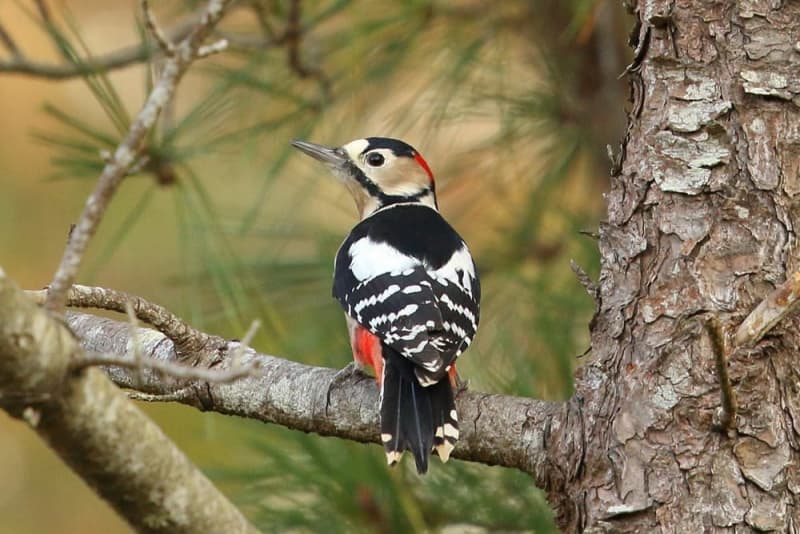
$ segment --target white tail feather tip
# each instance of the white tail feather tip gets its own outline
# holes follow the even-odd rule
[[[386,453],[387,465],[392,466],[399,462],[402,457],[403,452],[395,451],[387,451]]]
[[[454,448],[454,445],[448,441],[446,441],[441,444],[436,446],[435,449],[442,462],[445,463],[448,461],[451,453]]]

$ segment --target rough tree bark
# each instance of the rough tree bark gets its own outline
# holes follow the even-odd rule
[[[798,528],[800,379],[796,364],[800,337],[797,318],[786,321],[753,348],[731,352],[729,369],[740,408],[735,432],[718,432],[720,388],[712,344],[701,323],[711,315],[717,316],[728,336],[764,296],[797,270],[795,227],[800,223],[796,196],[800,191],[800,44],[800,3],[775,0],[722,1],[640,0],[636,2],[638,50],[630,74],[633,91],[629,128],[608,200],[607,221],[601,225],[599,245],[602,259],[597,312],[591,327],[593,356],[578,374],[573,405],[580,409],[581,425],[576,425],[572,472],[561,487],[549,488],[566,531],[607,528],[621,532],[678,532],[774,530],[796,532]]]

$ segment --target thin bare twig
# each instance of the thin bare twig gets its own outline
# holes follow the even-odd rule
[[[213,43],[200,47],[197,53],[197,58],[203,58],[225,51],[228,47],[228,39],[223,38]]]
[[[12,59],[0,60],[0,73],[32,76],[54,80],[61,80],[120,69],[146,61],[152,58],[162,56],[162,50],[157,44],[143,43],[73,63],[53,64],[40,62],[30,59],[21,53],[13,55]],[[200,58],[209,56],[231,48],[247,50],[259,50],[287,44],[287,33],[277,35],[270,26],[265,27],[259,17],[259,23],[262,29],[263,35],[254,34],[250,35],[219,31],[213,33],[221,38],[210,45],[201,46],[197,54]],[[172,29],[162,33],[167,43],[173,43],[183,40],[196,25],[200,17],[196,15],[188,18]],[[328,82],[321,73],[325,86]],[[301,65],[301,69],[304,73],[307,69]],[[299,52],[296,58],[299,61]]]
[[[133,360],[136,365],[136,372],[137,384],[142,384],[144,381],[143,371],[144,365],[144,360],[142,348],[137,333],[139,325],[131,302],[129,300],[125,302],[126,313],[128,317],[130,337],[132,344]]]
[[[259,320],[253,320],[245,335],[231,354],[232,361],[231,366],[226,369],[215,369],[191,365],[178,361],[161,360],[146,357],[138,335],[139,329],[137,318],[132,305],[130,301],[126,301],[128,316],[129,335],[132,357],[93,353],[88,353],[71,363],[71,370],[77,370],[92,366],[115,366],[134,370],[135,385],[138,389],[145,383],[144,370],[150,369],[167,376],[185,381],[201,381],[226,384],[248,376],[258,376],[261,364],[257,361],[252,361],[244,365],[240,365],[241,356],[250,349],[249,345],[254,337],[261,324]]]
[[[255,318],[251,323],[243,338],[241,340],[238,348],[233,353],[234,362],[238,362],[241,355],[249,349],[253,339],[258,330],[261,326],[261,321]]]
[[[317,80],[323,93],[327,97],[330,90],[330,82],[321,69],[307,67],[301,60],[300,48],[303,33],[301,25],[301,0],[291,0],[288,13],[286,27],[282,40],[285,43],[287,52],[287,61],[290,69],[294,72],[301,78],[312,78]]]
[[[2,24],[0,22],[0,40],[11,54],[18,59],[22,55],[19,48],[11,36]]]
[[[118,367],[132,369],[137,372],[147,369],[151,369],[162,374],[170,377],[189,381],[196,380],[212,383],[227,384],[248,376],[258,376],[260,368],[258,362],[252,362],[246,365],[236,366],[222,370],[208,368],[196,367],[180,363],[149,358],[133,359],[112,355],[87,353],[86,355],[75,360],[71,366],[72,370],[78,370],[93,366]]]
[[[153,48],[145,45],[139,45],[119,50],[89,61],[80,63],[50,64],[33,61],[22,56],[6,61],[0,61],[0,73],[19,74],[32,76],[54,80],[63,80],[103,72],[107,72],[145,61],[153,54]]]
[[[302,31],[300,27],[301,8],[301,4],[300,0],[291,0],[284,35],[287,47],[287,58],[289,66],[299,77],[304,78],[311,75],[311,71],[303,65],[300,56],[300,47],[302,36]]]
[[[43,22],[50,24],[52,23],[52,19],[50,11],[44,0],[35,0],[35,4],[38,12]]]
[[[704,326],[709,336],[713,353],[714,353],[717,373],[720,380],[720,390],[722,411],[720,419],[720,424],[723,430],[729,432],[735,429],[736,425],[737,403],[735,392],[731,384],[728,369],[728,353],[722,328],[717,317],[713,316],[704,322]]]
[[[573,260],[570,260],[570,268],[576,276],[579,282],[596,303],[599,299],[599,288],[597,284],[591,280],[591,279],[584,269]]]
[[[112,289],[79,285],[73,285],[67,294],[66,305],[71,307],[104,309],[121,313],[126,313],[128,303],[130,303],[136,318],[154,327],[172,340],[180,354],[188,354],[204,347],[211,347],[223,345],[225,340],[216,336],[211,336],[190,326],[180,318],[170,312],[165,308],[140,297]],[[47,296],[47,289],[38,291],[27,291],[26,294],[31,297],[39,304],[44,304]]]
[[[213,383],[228,383],[246,376],[257,376],[260,369],[260,361],[251,362],[244,366],[240,365],[241,357],[250,350],[250,344],[261,324],[256,318],[251,324],[238,346],[231,352],[232,366],[225,370],[218,370],[191,366],[180,363],[176,366],[168,360],[149,360],[145,361],[141,359],[141,346],[134,348],[134,358],[133,362],[136,366],[136,386],[140,388],[143,381],[142,372],[144,368],[151,368],[175,378],[198,380],[205,380],[204,376],[213,376]],[[153,394],[137,391],[128,392],[130,399],[150,402],[181,402],[195,395],[191,387],[180,387],[174,391],[166,393]],[[137,340],[135,333],[136,327],[132,326],[129,336],[135,345]],[[124,362],[132,362],[125,357]]]
[[[258,22],[263,34],[270,40],[273,41],[276,39],[276,33],[269,19],[269,15],[263,3],[258,0],[251,2],[250,6],[255,14]]]
[[[154,39],[165,56],[170,57],[175,53],[175,47],[170,40],[161,29],[156,20],[155,16],[150,7],[148,0],[141,0],[141,8],[143,13],[145,26]]]
[[[737,346],[748,347],[756,343],[790,313],[795,310],[800,302],[800,272],[796,272],[764,299],[745,319],[738,328],[734,339]]]
[[[147,43],[127,47],[95,57],[62,64],[53,64],[38,62],[30,59],[21,54],[9,60],[0,61],[0,73],[29,75],[54,80],[61,80],[103,72],[107,72],[143,62],[156,55],[160,55],[161,51],[158,47]],[[166,33],[168,38],[171,42],[182,41],[195,28],[201,16],[194,15],[181,22],[174,28]]]
[[[63,313],[68,291],[74,280],[90,239],[95,233],[111,199],[136,158],[144,138],[155,123],[161,111],[173,94],[178,83],[197,56],[197,51],[222,17],[231,0],[209,0],[206,10],[195,28],[176,46],[174,54],[166,62],[158,80],[125,138],[119,145],[114,153],[112,161],[105,165],[94,190],[87,200],[85,207],[71,235],[49,288],[45,307],[52,312]]]
[[[181,402],[193,395],[192,388],[190,387],[183,387],[171,393],[163,394],[152,394],[135,391],[127,391],[128,399],[135,400],[146,402]]]
[[[224,39],[228,42],[228,48],[230,49],[247,51],[260,50],[283,45],[283,39],[274,39],[257,35],[252,35],[243,33],[239,33],[227,31],[219,31],[214,33]]]

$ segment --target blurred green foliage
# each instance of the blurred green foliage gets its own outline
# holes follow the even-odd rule
[[[482,275],[484,298],[480,334],[458,367],[474,389],[560,400],[569,396],[576,358],[586,350],[593,303],[568,267],[570,258],[597,276],[597,250],[591,234],[600,217],[608,167],[603,146],[619,141],[623,116],[622,91],[616,77],[623,69],[625,19],[615,6],[601,0],[534,0],[482,1],[250,0],[240,2],[219,33],[230,40],[229,52],[197,63],[150,137],[130,181],[146,182],[98,243],[80,279],[86,284],[102,278],[158,199],[169,197],[171,217],[161,222],[176,241],[155,240],[156,246],[177,247],[179,260],[165,277],[178,290],[178,302],[161,302],[203,329],[238,338],[256,316],[265,324],[254,345],[261,350],[314,364],[343,367],[351,357],[340,309],[329,296],[333,255],[356,216],[347,196],[322,169],[296,158],[287,141],[297,137],[334,145],[368,135],[402,137],[421,150],[435,169],[441,209],[470,244]],[[551,511],[529,477],[514,471],[453,461],[421,479],[405,466],[388,470],[379,446],[366,446],[240,421],[232,439],[245,440],[254,453],[238,466],[211,460],[201,462],[265,531],[388,532],[435,531],[453,525],[480,527],[489,531],[554,531]],[[83,78],[104,119],[90,119],[64,105],[44,108],[54,127],[33,134],[52,150],[52,178],[96,178],[103,164],[102,154],[114,149],[140,105],[124,102],[108,72]],[[79,63],[94,52],[83,43],[81,23],[62,6],[57,21],[42,23],[66,61]],[[196,9],[201,3],[171,1],[157,7],[165,25]],[[152,57],[141,79],[145,91],[151,87],[160,62]],[[149,40],[140,22],[136,30],[144,45]]]

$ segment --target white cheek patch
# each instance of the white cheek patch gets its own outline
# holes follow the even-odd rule
[[[363,281],[388,272],[401,271],[414,268],[420,264],[419,260],[401,253],[396,249],[385,243],[378,243],[365,236],[352,244],[348,252],[351,259],[350,269],[357,280]]]
[[[353,162],[359,161],[359,157],[365,149],[369,146],[369,142],[365,139],[358,139],[345,144],[342,148],[348,155]]]

